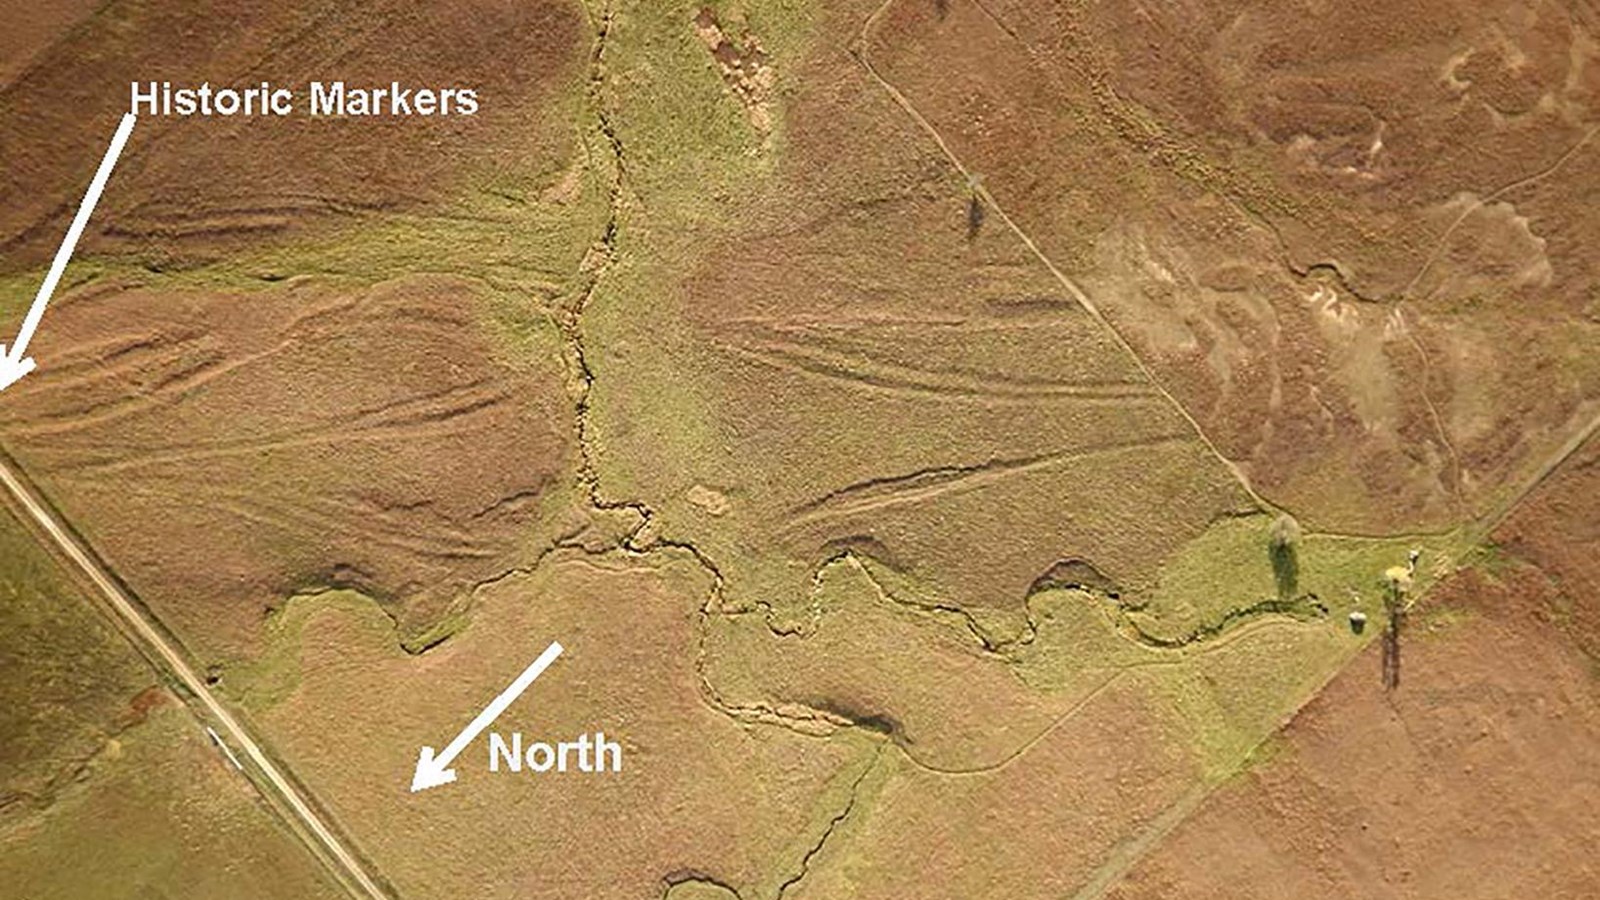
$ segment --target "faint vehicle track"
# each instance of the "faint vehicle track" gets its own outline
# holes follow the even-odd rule
[[[89,426],[113,423],[148,410],[171,405],[223,377],[292,350],[311,337],[321,321],[361,307],[362,299],[331,303],[295,313],[280,329],[281,339],[263,348],[231,356],[204,330],[175,335],[158,330],[75,344],[56,354],[51,379],[28,385],[28,389],[42,394],[94,387],[109,381],[131,388],[136,386],[130,378],[142,368],[164,367],[177,362],[178,370],[164,373],[155,384],[115,394],[111,399],[32,418],[11,427],[11,435],[29,437],[66,434]],[[186,353],[205,357],[191,362],[181,358]],[[358,419],[369,410],[356,413]]]
[[[1138,368],[1151,385],[1191,427],[1196,437],[1216,460],[1222,464],[1256,505],[1263,510],[1278,509],[1257,493],[1242,469],[1216,446],[1194,416],[1166,387],[1154,370],[1076,281],[1067,276],[997,201],[984,184],[953,150],[943,136],[906,96],[876,69],[867,54],[871,31],[881,16],[897,0],[887,0],[864,21],[850,52],[868,75],[916,124],[936,145],[947,160],[965,178],[975,194],[995,213],[1084,311],[1094,319]]]
[[[995,375],[979,376],[874,360],[860,354],[847,354],[800,342],[766,338],[747,343],[717,342],[720,349],[774,368],[817,376],[863,388],[940,400],[969,400],[991,402],[1035,402],[1060,400],[1125,402],[1132,399],[1160,398],[1154,389],[1143,383],[1078,384],[1045,380],[1027,381]]]
[[[1245,492],[1265,511],[1276,508],[1258,495],[1241,469],[1219,451],[1184,405],[1165,388],[1152,369],[1076,283],[1054,265],[1032,238],[1017,224],[951,148],[940,133],[902,93],[876,69],[867,54],[871,33],[879,20],[898,0],[885,0],[864,21],[850,52],[874,83],[934,142],[946,159],[967,179],[975,194],[992,210],[1091,316],[1102,325],[1151,382],[1192,427],[1199,440],[1229,469]],[[1101,896],[1176,827],[1203,804],[1222,780],[1199,783],[1142,830],[1118,846],[1074,896],[1072,900],[1092,900]],[[1600,430],[1599,414],[1578,431],[1514,493],[1472,525],[1468,531],[1474,542],[1481,541],[1564,462]],[[1548,176],[1575,156],[1600,130],[1597,125],[1551,167],[1498,189],[1479,206],[1489,203],[1508,192]],[[1438,259],[1449,236],[1475,208],[1463,213],[1446,231],[1436,248],[1405,290],[1409,291]],[[1436,425],[1440,425],[1431,398],[1426,397]],[[977,1],[984,14],[996,19],[988,7]],[[1307,694],[1307,698],[1318,696],[1321,686]],[[1001,28],[1016,39],[1015,33],[1001,23]],[[1340,667],[1329,673],[1330,679],[1338,673]]]
[[[208,509],[258,525],[301,536],[318,536],[334,533],[360,539],[370,545],[414,556],[453,561],[494,558],[497,554],[459,530],[441,527],[436,531],[420,533],[415,525],[383,519],[373,512],[319,497],[312,497],[299,503],[286,499],[275,502],[260,495],[217,489],[197,493],[188,481],[179,481],[170,492],[146,487],[120,486],[117,491],[130,496],[145,498],[177,508],[187,507]],[[435,535],[439,540],[429,541]]]
[[[845,487],[791,509],[792,518],[787,527],[791,531],[813,523],[905,504],[923,502],[947,494],[975,490],[1001,480],[1069,463],[1093,456],[1182,445],[1194,442],[1190,436],[1178,435],[1094,446],[1011,460],[993,460],[978,465],[941,467],[888,478],[870,480]]]
[[[198,718],[215,726],[235,743],[250,766],[245,775],[279,815],[283,816],[347,890],[358,896],[386,900],[390,896],[315,809],[294,782],[271,758],[249,731],[212,693],[203,678],[191,667],[175,644],[87,547],[62,522],[39,495],[27,485],[10,457],[0,452],[0,482],[16,508],[26,516],[38,533],[88,582],[144,655],[178,682],[193,699],[188,705]]]
[[[1600,412],[1579,428],[1514,492],[1480,519],[1472,528],[1471,534],[1474,545],[1484,540],[1520,506],[1522,502],[1547,481],[1552,474],[1600,431]]]
[[[157,384],[133,394],[122,395],[105,402],[33,419],[11,429],[14,435],[28,437],[56,435],[120,421],[150,408],[174,404],[220,377],[286,350],[294,344],[291,339],[264,350],[224,362],[222,351],[215,351],[209,357],[166,375]],[[53,379],[40,386],[46,390],[84,386],[108,379],[120,379],[138,368],[140,360],[123,361],[129,356],[155,343],[142,343],[120,348],[99,360],[89,359],[75,360],[52,370]],[[201,341],[181,342],[180,347],[204,348]]]
[[[1493,204],[1506,194],[1543,180],[1562,168],[1588,144],[1600,131],[1600,125],[1587,130],[1579,140],[1553,163],[1544,169],[1503,185],[1467,206],[1450,224],[1440,236],[1433,249],[1414,275],[1400,292],[1402,298],[1406,297],[1437,262],[1444,252],[1450,239],[1462,224],[1475,213]]]
[[[313,426],[261,437],[174,447],[132,458],[65,464],[61,469],[84,474],[105,474],[155,466],[256,454],[272,450],[329,445],[359,441],[375,442],[412,440],[423,437],[464,433],[465,429],[457,420],[509,401],[512,393],[505,387],[491,388],[489,378],[356,413],[348,418],[323,422]]]

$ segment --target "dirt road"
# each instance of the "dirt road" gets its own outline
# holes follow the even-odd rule
[[[176,678],[193,697],[190,708],[240,749],[246,775],[274,806],[289,817],[342,883],[358,896],[387,900],[389,893],[381,888],[262,749],[245,727],[222,705],[165,634],[59,519],[4,454],[0,454],[0,483],[18,507],[71,565],[87,578],[147,656]]]

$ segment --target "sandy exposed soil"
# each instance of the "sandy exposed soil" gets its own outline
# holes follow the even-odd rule
[[[1163,8],[951,2],[942,16],[931,3],[889,3],[870,32],[866,55],[1022,229],[1102,306],[1228,457],[1239,462],[1264,494],[1315,527],[1362,532],[1443,528],[1464,514],[1483,511],[1548,455],[1590,410],[1600,371],[1578,348],[1594,342],[1592,255],[1581,249],[1600,226],[1595,214],[1593,23],[1558,6],[1430,4],[1399,13],[1379,5],[1326,7],[1218,2]]]

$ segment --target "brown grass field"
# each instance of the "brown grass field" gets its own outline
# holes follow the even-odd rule
[[[1600,872],[1591,850],[1598,833],[1590,812],[1600,796],[1593,773],[1600,762],[1600,701],[1594,688],[1597,671],[1594,589],[1599,572],[1595,526],[1600,444],[1592,441],[1495,533],[1496,563],[1451,576],[1427,601],[1404,639],[1401,690],[1385,693],[1378,675],[1378,647],[1372,647],[1296,716],[1275,740],[1269,761],[1220,790],[1110,894],[1114,897],[1336,897],[1582,897],[1591,894]]]

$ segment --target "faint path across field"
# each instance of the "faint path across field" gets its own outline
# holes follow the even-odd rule
[[[1153,368],[1100,310],[1077,283],[1055,265],[1026,231],[1006,212],[936,128],[896,86],[880,73],[867,54],[871,33],[877,22],[897,0],[884,0],[863,23],[850,51],[867,75],[937,146],[948,161],[964,176],[974,193],[995,213],[1087,313],[1110,334],[1144,374],[1155,390],[1179,412],[1207,448],[1231,473],[1263,511],[1277,508],[1257,493],[1245,473],[1214,444],[1191,413],[1158,379]],[[1207,800],[1215,789],[1229,779],[1201,782],[1103,860],[1087,883],[1073,896],[1073,900],[1097,900]],[[1462,523],[1462,531],[1468,545],[1477,548],[1571,457],[1600,433],[1600,413],[1583,424],[1522,483],[1479,516]],[[1551,167],[1501,188],[1472,208],[1477,209],[1509,191],[1544,178],[1568,162],[1583,146],[1600,134],[1600,127],[1593,128]],[[1450,234],[1472,212],[1469,208],[1450,227],[1408,288],[1408,292],[1437,258]],[[1015,40],[1018,36],[978,0],[977,6]],[[1368,537],[1364,535],[1321,534],[1326,537]],[[1307,700],[1321,694],[1321,686],[1307,694]],[[1329,681],[1338,674],[1337,670],[1326,675]]]
[[[242,751],[245,775],[275,809],[289,821],[346,888],[358,896],[387,900],[389,896],[330,828],[241,723],[217,699],[166,634],[83,543],[64,525],[45,500],[29,485],[12,459],[0,452],[0,483],[14,504],[66,560],[91,583],[128,634],[151,661],[171,674],[192,697],[188,707],[205,723],[213,726]]]

